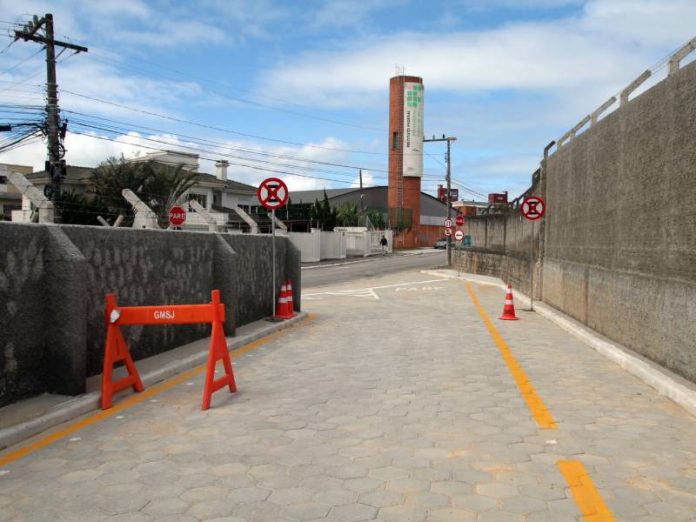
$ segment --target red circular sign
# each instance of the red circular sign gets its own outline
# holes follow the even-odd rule
[[[169,209],[168,216],[169,222],[174,226],[179,226],[185,223],[186,219],[186,211],[183,207],[179,206],[174,206]]]
[[[453,229],[450,227],[445,227],[444,231],[444,235],[448,237],[453,235]]]
[[[545,213],[545,204],[542,198],[535,196],[529,196],[524,199],[521,206],[521,211],[526,220],[534,221],[543,217]]]
[[[257,197],[261,205],[270,210],[278,209],[284,206],[288,200],[289,194],[286,184],[280,178],[266,178],[260,185],[257,190]]]
[[[462,226],[464,223],[464,216],[462,215],[457,215],[455,219],[455,222],[457,226]]]
[[[457,230],[454,235],[455,239],[458,241],[462,241],[464,237],[464,232],[461,230]]]

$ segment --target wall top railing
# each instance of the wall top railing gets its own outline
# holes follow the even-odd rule
[[[673,75],[679,70],[682,60],[696,49],[696,36],[668,57],[668,59],[662,61],[652,68],[645,71],[638,77],[630,83],[616,95],[610,98],[594,111],[585,117],[571,129],[566,132],[556,140],[556,150],[558,150],[568,142],[572,141],[580,130],[589,122],[591,127],[595,125],[599,120],[600,115],[603,113],[616,102],[617,98],[620,100],[620,107],[624,107],[629,101],[630,95],[667,63],[669,64],[668,77]]]

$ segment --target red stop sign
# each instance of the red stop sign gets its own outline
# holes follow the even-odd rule
[[[183,207],[179,206],[174,206],[170,208],[168,214],[168,218],[171,225],[175,226],[179,226],[185,223],[186,217],[186,211]]]
[[[464,216],[460,215],[457,215],[455,219],[455,221],[457,226],[462,226],[464,223]]]

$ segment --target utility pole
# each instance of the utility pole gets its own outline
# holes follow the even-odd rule
[[[61,127],[58,103],[55,46],[74,50],[78,52],[88,52],[88,48],[54,39],[53,15],[49,13],[40,19],[35,14],[33,20],[26,24],[22,30],[15,30],[15,41],[19,39],[41,43],[45,45],[46,53],[47,79],[46,88],[47,92],[46,125],[44,131],[47,137],[48,160],[46,162],[46,170],[49,175],[51,183],[43,192],[54,203],[56,214],[56,222],[60,221],[61,210],[59,204],[61,193],[61,182],[66,173],[66,165],[63,159],[65,150],[61,142],[64,137],[67,122]],[[35,34],[43,27],[45,36]]]
[[[363,184],[362,169],[359,169],[360,191],[360,212],[361,222],[366,223],[365,217],[364,204],[363,197],[364,199],[363,188]]]
[[[451,220],[451,213],[452,209],[450,192],[451,194],[451,142],[456,141],[457,137],[447,137],[443,134],[442,138],[438,138],[426,139],[422,140],[425,142],[447,142],[447,148],[446,159],[447,163],[446,168],[447,196],[447,218]],[[448,266],[452,266],[452,248],[451,246],[452,240],[451,236],[447,236],[447,260]]]

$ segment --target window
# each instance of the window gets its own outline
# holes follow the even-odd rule
[[[398,150],[399,148],[399,133],[398,131],[394,131],[392,135],[392,150]]]
[[[207,196],[203,194],[199,194],[191,193],[188,198],[189,202],[193,200],[197,201],[200,205],[207,209]]]
[[[213,205],[221,206],[222,204],[222,195],[221,191],[215,191],[213,194]]]

